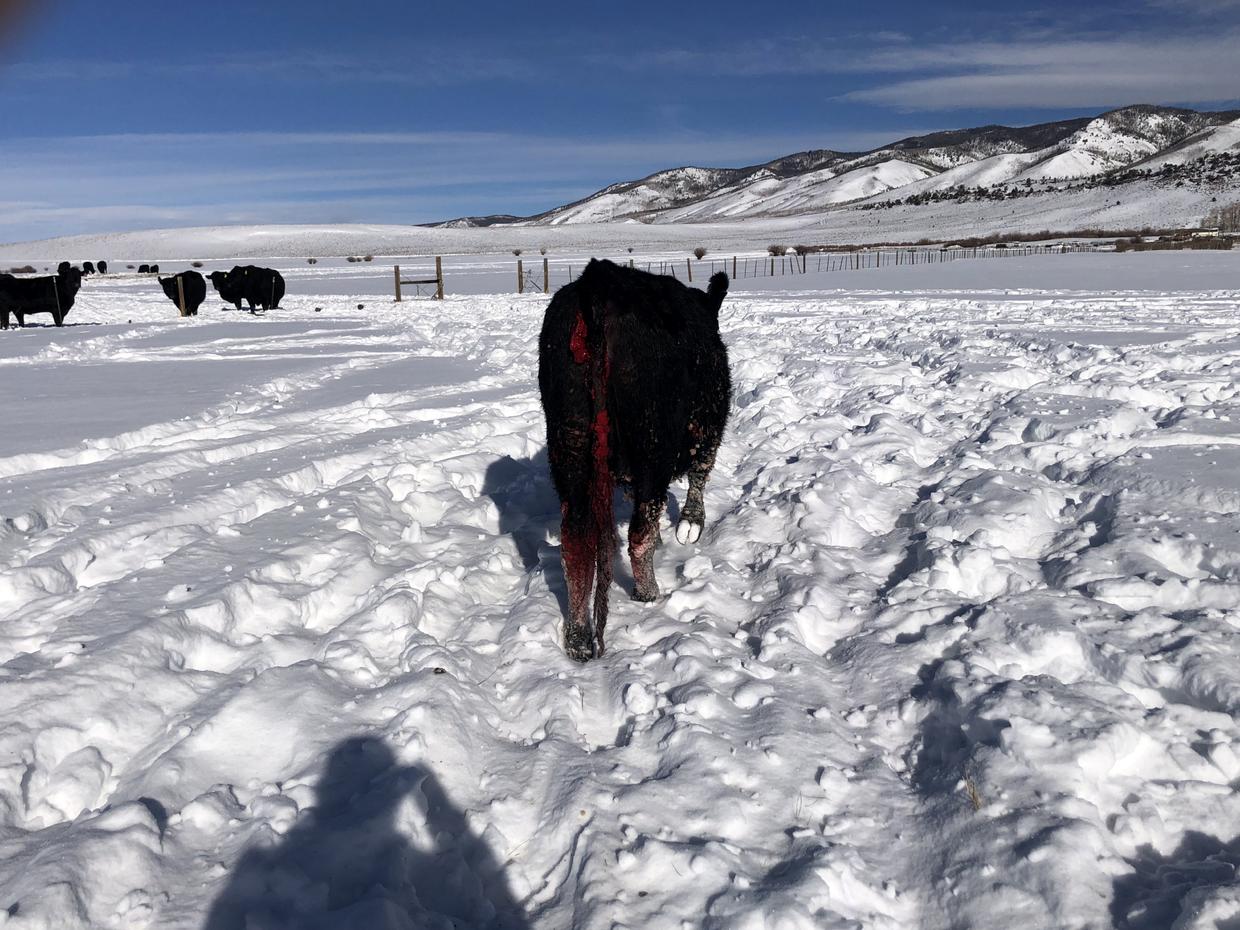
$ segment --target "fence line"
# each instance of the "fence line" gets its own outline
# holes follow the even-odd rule
[[[822,252],[776,256],[745,257],[733,256],[721,259],[704,259],[681,267],[680,258],[638,262],[628,259],[629,266],[690,281],[694,279],[694,267],[700,280],[708,264],[707,278],[718,271],[728,272],[733,280],[814,273],[826,273],[905,266],[940,264],[963,260],[1026,257],[1036,255],[1094,253],[1097,247],[1089,244],[1069,243],[1055,246],[1033,245],[1004,248],[990,246],[940,249],[913,248],[860,249],[852,251]],[[567,281],[573,281],[582,268],[569,265],[567,269]]]
[[[917,247],[860,249],[848,251],[826,251],[795,254],[699,259],[670,259],[638,261],[630,257],[620,260],[621,264],[690,282],[724,271],[735,280],[910,266],[940,264],[964,260],[1016,258],[1038,255],[1094,253],[1098,246],[1082,243],[1065,243],[1058,245],[1027,245],[999,248],[993,246],[934,248]],[[519,257],[516,262],[516,288],[518,293],[549,293],[555,288],[576,279],[584,268],[583,264],[554,266],[544,256],[540,275],[536,267],[527,267]],[[420,295],[422,285],[434,285],[432,295],[442,299],[444,292],[444,273],[441,257],[436,257],[434,278],[402,279],[399,265],[393,268],[397,301],[402,299],[401,285],[415,285]]]
[[[928,249],[872,249],[843,252],[822,252],[794,255],[741,258],[735,257],[711,263],[711,274],[718,270],[730,270],[733,279],[739,279],[797,274],[874,269],[910,265],[940,264],[962,260],[1024,257],[1033,255],[1090,253],[1096,250],[1092,245],[1066,244],[1062,246],[1044,246],[1036,245],[997,249],[993,247],[978,247],[934,250]],[[659,268],[660,273],[675,273],[675,267],[667,262],[667,269]],[[654,271],[656,263],[647,263],[647,270]]]

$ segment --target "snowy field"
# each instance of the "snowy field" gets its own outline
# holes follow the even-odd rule
[[[404,304],[292,277],[284,308],[260,319],[206,303],[199,318],[183,322],[150,279],[88,280],[66,325],[0,332],[0,924],[7,928],[710,928],[744,930],[831,928],[1237,928],[1240,918],[1240,253],[1056,256],[858,272],[798,292],[737,289],[720,320],[734,368],[734,414],[707,497],[708,527],[698,546],[667,545],[656,558],[663,599],[649,606],[627,600],[628,566],[618,571],[606,657],[583,667],[562,655],[558,504],[548,478],[534,371],[543,296],[478,295]]]

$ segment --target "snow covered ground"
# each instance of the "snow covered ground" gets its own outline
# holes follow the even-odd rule
[[[205,305],[201,317],[183,322],[149,279],[88,280],[67,325],[0,334],[0,924],[11,928],[162,927],[367,928],[1169,928],[1201,930],[1240,923],[1240,253],[1063,256],[857,272],[798,293],[739,289],[721,315],[735,380],[734,415],[707,498],[708,529],[696,547],[668,543],[656,560],[664,598],[653,606],[629,602],[620,570],[605,658],[582,667],[562,656],[557,499],[548,481],[534,374],[541,296],[454,296],[438,305],[309,291],[313,278],[291,279],[284,309],[263,320]]]

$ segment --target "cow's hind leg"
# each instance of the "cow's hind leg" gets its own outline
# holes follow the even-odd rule
[[[659,522],[665,505],[666,495],[666,489],[661,495],[636,496],[629,532],[628,547],[635,585],[633,595],[634,600],[648,602],[658,598],[659,590],[654,571],[654,553],[659,544]]]
[[[10,321],[10,311],[7,309],[0,309],[0,330],[5,330],[9,329]]]
[[[598,537],[592,512],[589,483],[589,431],[583,427],[570,427],[552,439],[550,452],[558,487],[566,490],[561,502],[561,554],[569,609],[564,630],[565,652],[574,660],[583,661],[596,657],[601,651],[592,619],[591,594],[595,579],[598,553]]]
[[[696,543],[700,538],[705,523],[704,492],[705,486],[714,465],[717,451],[717,444],[707,448],[699,447],[699,455],[690,466],[688,474],[689,488],[676,530],[676,541],[683,545]]]
[[[597,656],[596,639],[591,618],[591,594],[595,577],[597,546],[593,523],[588,506],[577,506],[576,502],[564,502],[562,506],[561,539],[562,559],[569,608],[564,630],[565,651],[573,660],[586,661]]]

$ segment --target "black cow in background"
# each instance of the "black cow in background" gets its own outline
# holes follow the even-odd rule
[[[99,260],[96,264],[97,269],[99,274],[103,275],[107,275],[107,262],[103,260]]]
[[[729,285],[726,274],[713,275],[705,294],[674,279],[593,259],[577,280],[559,289],[547,307],[539,343],[539,387],[546,420],[549,464],[561,505],[561,546],[569,605],[564,649],[579,662],[602,654],[616,537],[612,493],[616,482],[628,485],[634,500],[628,547],[635,582],[634,599],[647,602],[659,597],[653,559],[669,485],[674,478],[688,474],[689,489],[675,535],[682,544],[698,541],[705,521],[703,494],[729,414],[731,385],[726,348],[719,335],[718,314]],[[597,576],[591,620],[591,587]]]
[[[241,302],[245,299],[244,282],[243,278],[232,279],[230,273],[220,270],[211,272],[207,277],[216,291],[225,302],[233,304],[235,309],[239,311],[241,307]]]
[[[140,274],[145,274],[150,272],[150,264],[140,264],[136,272]]]
[[[252,312],[257,305],[265,311],[279,307],[279,303],[285,293],[285,283],[281,274],[273,269],[250,265],[234,267],[230,274],[230,280],[239,282],[246,300]]]
[[[10,275],[0,275],[0,329],[9,329],[10,314],[16,317],[17,324],[24,327],[26,315],[37,313],[50,313],[56,326],[62,326],[64,319],[73,305],[81,284],[82,272],[71,267],[66,273],[56,275],[30,278],[16,278]]]
[[[154,274],[158,274],[160,270],[158,264],[151,264],[148,269],[149,273]]]
[[[72,264],[67,261],[63,261],[58,264],[57,271],[57,275],[64,275],[70,272],[73,268]]]
[[[93,263],[89,261],[83,261],[82,270],[83,275],[92,275],[96,273],[95,267]]]
[[[180,308],[180,295],[178,291],[178,279],[181,283],[181,290],[184,296],[185,313],[189,316],[197,316],[199,308],[206,298],[206,284],[204,278],[198,271],[188,270],[166,278],[158,279],[165,294]]]
[[[241,301],[245,301],[252,313],[260,306],[264,311],[278,307],[285,293],[285,283],[281,274],[273,269],[248,265],[235,267],[229,272],[215,271],[208,276],[215,289],[226,302],[232,303],[237,310],[241,310]]]

